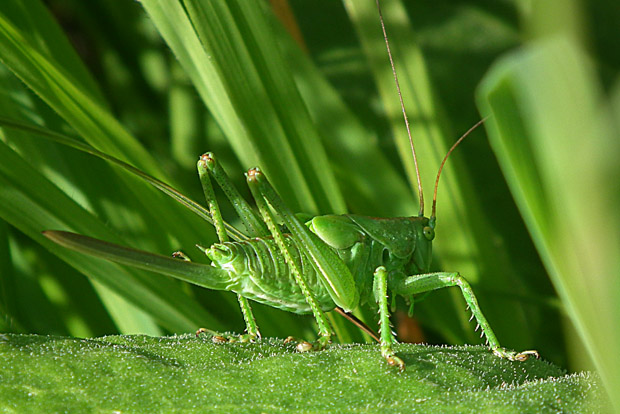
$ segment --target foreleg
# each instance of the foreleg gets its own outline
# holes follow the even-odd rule
[[[514,361],[525,361],[532,355],[538,357],[538,352],[534,350],[519,352],[511,351],[501,347],[495,335],[486,318],[481,311],[474,293],[469,284],[459,273],[438,272],[411,276],[390,288],[397,294],[408,296],[448,287],[457,286],[459,287],[468,306],[472,312],[472,318],[475,318],[478,324],[476,329],[481,328],[483,334],[486,338],[489,346],[495,355]]]

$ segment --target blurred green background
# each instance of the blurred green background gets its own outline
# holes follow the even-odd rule
[[[416,215],[418,210],[412,161],[374,1],[228,1],[45,1],[4,0],[0,6],[0,116],[72,135],[161,179],[197,201],[203,201],[194,164],[202,152],[214,151],[246,196],[243,171],[257,165],[263,168],[282,196],[297,211],[314,214],[351,212],[375,216]],[[615,1],[385,1],[382,7],[419,158],[428,213],[437,166],[452,143],[483,116],[492,117],[452,154],[439,186],[434,268],[460,272],[471,282],[486,315],[503,345],[515,349],[538,349],[543,357],[571,370],[596,365],[610,389],[620,388],[618,321],[620,314],[619,202],[620,50],[620,7]],[[190,332],[200,327],[241,332],[244,325],[233,293],[205,291],[166,278],[92,259],[53,245],[39,234],[44,229],[68,230],[162,254],[181,249],[194,260],[203,260],[193,245],[215,242],[213,228],[136,178],[97,159],[24,132],[4,128],[0,148],[0,331],[88,337],[116,333],[164,334]],[[403,302],[394,317],[401,340],[437,343],[480,343],[458,290],[433,293],[415,308],[415,322],[407,318]],[[254,305],[262,335],[314,337],[313,320]],[[340,341],[365,340],[357,330],[338,317],[331,317]],[[375,327],[373,315],[359,314]],[[236,224],[229,208],[224,218]]]

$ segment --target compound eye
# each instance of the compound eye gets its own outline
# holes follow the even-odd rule
[[[427,226],[423,228],[423,233],[427,240],[431,241],[434,239],[435,235],[434,229],[428,226]]]

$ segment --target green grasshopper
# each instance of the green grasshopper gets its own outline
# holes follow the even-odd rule
[[[151,176],[147,179],[156,187],[211,219],[221,242],[206,248],[200,247],[211,261],[211,265],[192,262],[182,253],[175,254],[176,259],[128,248],[77,234],[60,231],[45,231],[44,235],[55,242],[71,249],[119,263],[168,275],[209,289],[233,291],[237,293],[247,329],[244,335],[227,337],[215,336],[218,341],[252,341],[261,337],[247,299],[292,312],[302,314],[312,313],[318,324],[319,338],[312,344],[303,341],[296,348],[300,351],[324,349],[331,340],[333,333],[324,313],[339,307],[347,313],[362,305],[378,307],[379,315],[381,352],[389,364],[404,369],[404,362],[394,353],[395,335],[390,329],[388,293],[403,296],[412,302],[415,295],[446,287],[458,286],[489,344],[490,348],[497,356],[511,360],[524,361],[531,355],[538,356],[536,351],[514,352],[501,347],[484,315],[468,282],[456,272],[429,272],[436,221],[435,212],[436,197],[433,202],[433,213],[429,219],[422,214],[414,217],[376,218],[353,215],[329,215],[317,216],[304,223],[285,204],[258,168],[252,168],[246,173],[247,181],[258,208],[258,214],[241,196],[212,154],[208,153],[199,158],[198,171],[209,208],[205,209]],[[213,178],[230,200],[248,230],[246,235],[224,222],[211,183]],[[87,151],[128,168],[123,162],[91,149]],[[276,211],[284,225],[284,232],[278,225],[272,211]],[[80,149],[79,143],[65,142]],[[229,242],[229,234],[236,240]]]
[[[432,244],[435,235],[437,186],[446,158],[473,128],[457,141],[444,158],[437,175],[431,217],[424,217],[423,194],[418,173],[420,211],[418,217],[374,218],[355,215],[322,215],[303,221],[285,204],[258,167],[248,170],[246,178],[257,208],[253,208],[240,194],[212,154],[204,154],[198,161],[199,176],[208,205],[206,209],[159,181],[112,157],[75,142],[63,142],[117,164],[144,178],[153,185],[214,224],[220,242],[202,249],[212,264],[202,264],[190,261],[182,252],[172,258],[136,250],[80,235],[59,231],[45,231],[45,236],[59,244],[77,251],[119,263],[168,275],[209,289],[233,291],[237,294],[246,325],[246,333],[238,336],[213,336],[218,341],[254,341],[261,337],[248,300],[255,301],[298,314],[313,314],[318,326],[319,336],[314,343],[300,342],[297,347],[298,351],[322,350],[330,343],[333,333],[324,313],[337,309],[349,312],[363,305],[378,308],[379,316],[381,353],[389,365],[404,369],[405,363],[395,353],[396,338],[390,328],[388,298],[400,295],[413,302],[415,295],[446,287],[458,286],[491,349],[498,357],[520,361],[539,354],[535,351],[514,352],[501,347],[479,306],[469,283],[456,272],[430,272]],[[224,222],[213,190],[213,181],[221,188],[234,207],[246,229],[245,233]],[[417,172],[417,162],[412,142],[412,150]],[[384,34],[391,61],[385,28]]]

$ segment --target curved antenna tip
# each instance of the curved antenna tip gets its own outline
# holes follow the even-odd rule
[[[471,133],[488,119],[488,115],[479,121],[463,134],[452,146],[448,151],[441,163],[439,168],[438,173],[436,178],[432,204],[431,217],[430,217],[433,222],[436,220],[436,208],[437,192],[439,180],[444,166],[448,158],[455,148]]]

